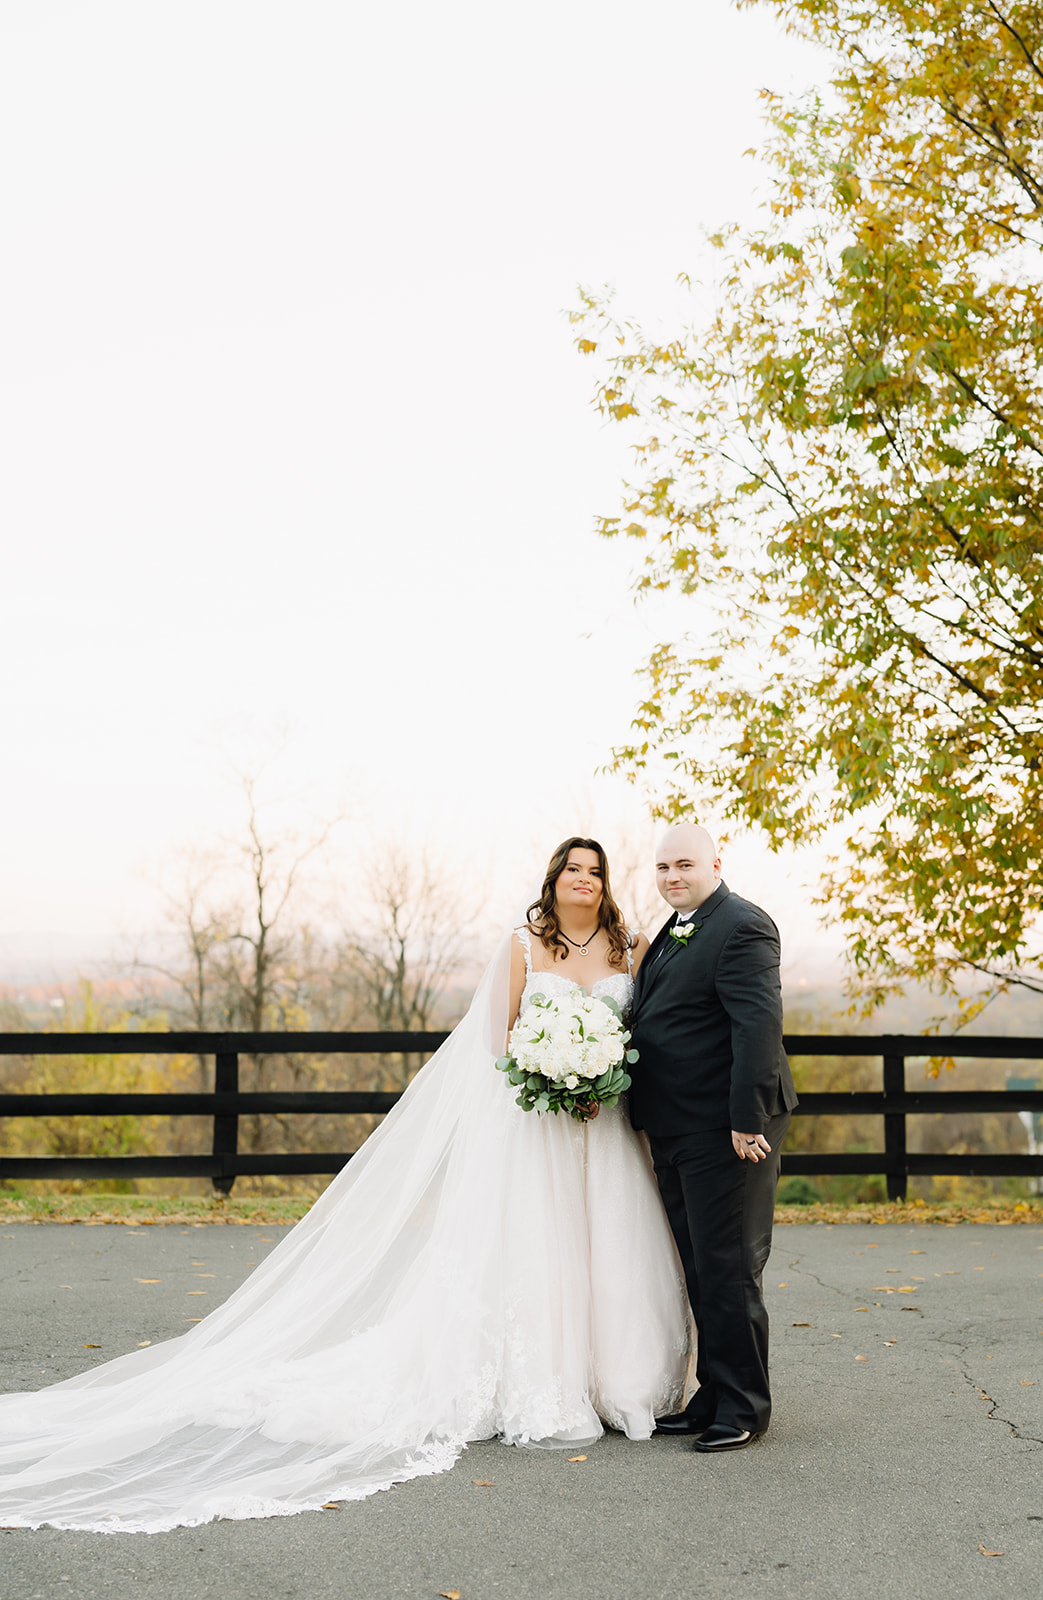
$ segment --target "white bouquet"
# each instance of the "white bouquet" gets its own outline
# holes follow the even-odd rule
[[[563,1109],[580,1121],[595,1115],[600,1105],[614,1106],[631,1083],[625,1068],[638,1060],[638,1051],[626,1048],[630,1037],[616,1003],[609,998],[589,997],[581,987],[565,997],[552,998],[536,993],[513,1029],[508,1053],[495,1063],[519,1091],[516,1103],[525,1110],[558,1112]]]

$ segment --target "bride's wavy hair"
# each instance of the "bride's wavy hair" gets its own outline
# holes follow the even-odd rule
[[[597,854],[602,896],[599,912],[599,928],[606,930],[609,946],[609,965],[624,968],[631,942],[622,914],[611,893],[607,858],[603,847],[595,839],[573,836],[562,842],[551,855],[539,897],[527,908],[526,920],[555,959],[568,957],[569,945],[562,935],[556,911],[555,884],[567,865],[570,852],[574,849],[586,849]]]

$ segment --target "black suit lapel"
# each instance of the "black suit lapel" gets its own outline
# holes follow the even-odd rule
[[[643,962],[639,971],[635,999],[635,1008],[677,956],[677,947],[681,942],[670,937],[670,930],[676,925],[677,919],[675,913],[657,936]],[[731,893],[722,879],[709,899],[699,908],[694,919],[698,929],[683,943],[685,949],[698,942],[700,937],[699,930],[704,922]],[[663,948],[667,944],[675,948]]]
[[[642,965],[642,973],[648,968],[647,980],[641,994],[646,995],[659,979],[664,971],[677,956],[680,942],[670,937],[670,931],[676,924],[676,917],[672,917],[663,932],[663,943],[657,951],[656,946],[651,947],[648,955]],[[658,938],[655,945],[659,945]]]

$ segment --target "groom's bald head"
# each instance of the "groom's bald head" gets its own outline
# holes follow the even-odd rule
[[[708,856],[711,862],[717,858],[717,849],[714,839],[705,827],[685,820],[664,831],[657,844],[657,861],[665,858],[667,853],[685,852],[691,859]]]
[[[689,822],[683,822],[665,831],[657,844],[656,859],[657,886],[661,895],[675,911],[685,912],[694,910],[710,897],[720,880],[720,863],[715,842],[705,827]]]

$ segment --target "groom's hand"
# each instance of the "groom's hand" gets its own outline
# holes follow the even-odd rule
[[[731,1134],[734,1151],[741,1159],[756,1162],[765,1158],[771,1151],[771,1147],[762,1134],[749,1134],[732,1130]]]

